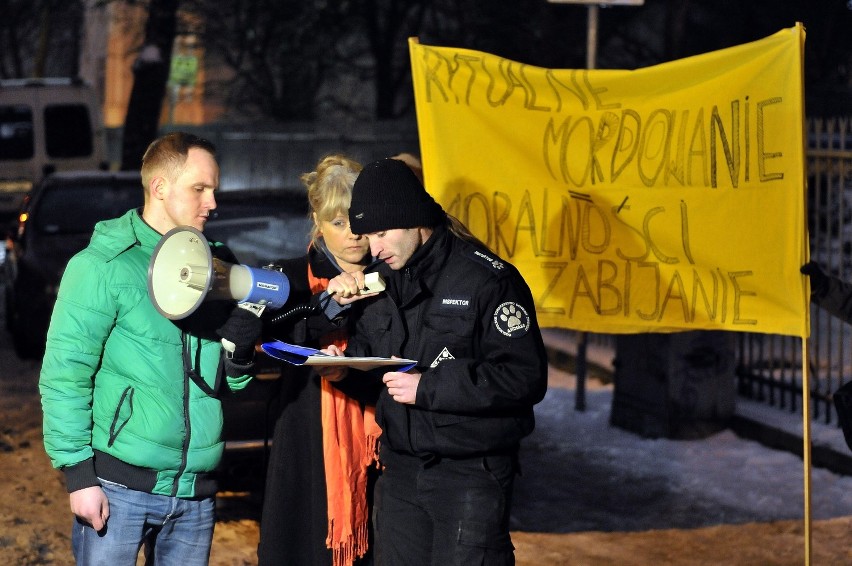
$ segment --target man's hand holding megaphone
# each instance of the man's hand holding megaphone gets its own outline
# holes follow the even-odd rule
[[[234,364],[244,366],[252,363],[256,344],[262,334],[262,320],[253,312],[239,306],[234,309],[226,322],[217,330],[217,334],[223,339],[223,346],[226,351],[226,355]]]

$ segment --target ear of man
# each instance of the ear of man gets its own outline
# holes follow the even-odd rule
[[[164,200],[166,196],[168,188],[168,184],[165,178],[161,176],[156,176],[151,179],[150,185],[150,192],[153,198],[160,200]]]

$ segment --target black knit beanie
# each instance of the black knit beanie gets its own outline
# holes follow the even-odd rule
[[[349,217],[351,230],[355,234],[368,234],[393,229],[436,226],[446,221],[446,215],[442,208],[425,189],[408,165],[398,159],[386,158],[366,165],[359,174],[353,186]]]

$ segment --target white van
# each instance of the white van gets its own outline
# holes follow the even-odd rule
[[[50,78],[39,79],[0,80],[0,214],[6,215],[16,212],[25,193],[45,175],[55,171],[108,169],[105,146],[105,137],[96,92],[79,79]]]

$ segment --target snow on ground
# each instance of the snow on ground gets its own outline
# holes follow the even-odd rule
[[[574,390],[570,387],[551,387],[543,401],[536,406],[537,428],[522,444],[520,461],[523,475],[516,482],[511,529],[516,530],[560,533],[590,531],[632,531],[799,519],[804,517],[804,466],[799,456],[739,437],[729,429],[699,440],[648,439],[609,424],[612,387],[590,384],[586,392],[587,410],[579,412],[574,409]],[[811,518],[815,520],[852,515],[852,478],[814,467],[811,471]],[[813,438],[826,437],[837,445],[839,432],[814,425]],[[790,415],[778,425],[801,432],[801,416]],[[551,369],[551,381],[571,382],[571,377]]]

